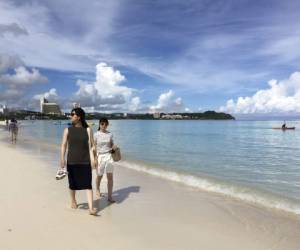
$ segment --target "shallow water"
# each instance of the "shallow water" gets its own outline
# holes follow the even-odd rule
[[[228,195],[251,202],[300,214],[300,130],[288,131],[275,130],[271,128],[280,126],[281,122],[275,121],[153,121],[131,120],[112,120],[109,129],[114,134],[115,142],[120,146],[125,160],[121,164],[127,167],[174,181],[180,182],[193,187]],[[21,125],[20,133],[36,140],[40,140],[50,144],[59,145],[63,130],[66,126],[67,121],[63,121],[60,125],[53,121],[24,121]],[[300,127],[300,121],[288,122],[289,126]],[[93,130],[98,129],[94,125]]]

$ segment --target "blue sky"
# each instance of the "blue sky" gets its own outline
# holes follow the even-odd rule
[[[87,1],[53,0],[36,1],[30,0],[15,1],[1,0],[0,8],[0,103],[6,103],[10,106],[25,106],[32,109],[38,108],[38,97],[45,96],[58,102],[68,111],[72,102],[80,102],[88,111],[122,112],[188,111],[219,110],[232,113],[298,113],[300,109],[300,78],[298,74],[300,57],[299,45],[300,41],[300,17],[298,13],[300,2],[295,0],[251,1],[237,0],[227,1],[177,0],[169,1],[117,0],[109,1],[93,0]]]

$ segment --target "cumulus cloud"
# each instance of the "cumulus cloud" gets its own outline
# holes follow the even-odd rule
[[[49,91],[41,94],[34,95],[33,99],[36,100],[40,100],[41,98],[42,97],[47,98],[45,99],[56,100],[58,97],[57,90],[55,88],[51,88]]]
[[[225,112],[241,114],[269,113],[296,113],[300,112],[300,72],[296,72],[291,74],[289,78],[281,81],[273,80],[268,81],[269,88],[257,91],[253,96],[247,97],[240,97],[235,101],[232,99],[227,101],[225,106],[220,107],[220,111]]]
[[[135,90],[126,86],[122,85],[125,81],[126,77],[120,73],[120,71],[113,68],[102,62],[96,65],[96,78],[94,82],[91,82],[79,80],[77,82],[78,90],[73,97],[73,101],[80,102],[83,107],[94,107],[94,109],[100,111],[104,109],[109,109],[110,106],[112,110],[118,107],[123,109],[129,105],[133,105],[138,103],[138,99],[136,98],[132,100],[131,99]]]
[[[0,86],[1,90],[0,97],[0,101],[17,106],[20,102],[26,92],[32,85],[39,84],[47,82],[48,79],[40,73],[38,69],[29,69],[24,66],[24,64],[18,57],[6,55],[0,55]]]
[[[134,112],[138,111],[141,107],[140,108],[141,104],[141,101],[139,97],[134,97],[133,99],[132,97],[131,103],[129,105],[129,111]]]
[[[5,54],[0,54],[0,73],[6,72],[9,69],[11,69],[24,65],[23,61],[17,56],[12,56]]]
[[[39,70],[33,68],[31,71],[27,69],[23,66],[18,67],[14,69],[14,74],[7,73],[0,76],[0,85],[1,83],[11,86],[9,87],[14,87],[18,86],[21,87],[27,85],[31,85],[37,83],[43,83],[47,82],[47,78],[44,76],[40,74]]]
[[[150,106],[150,112],[179,112],[184,110],[184,105],[181,97],[177,97],[176,99],[174,91],[170,90],[168,92],[164,93],[162,93],[159,97],[156,105],[154,105]]]

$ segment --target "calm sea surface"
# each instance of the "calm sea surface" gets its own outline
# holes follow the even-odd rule
[[[295,213],[300,215],[300,121],[289,122],[288,125],[299,127],[294,131],[287,131],[275,130],[271,127],[281,126],[281,122],[271,121],[169,121],[112,120],[109,129],[114,135],[115,143],[120,146],[124,160],[121,164],[126,167],[145,172],[170,180],[183,183],[192,187],[224,194],[250,202]],[[60,125],[53,121],[23,121],[20,132],[28,136],[53,144],[60,145],[63,128],[67,127],[65,120]],[[96,124],[92,129],[96,132]]]

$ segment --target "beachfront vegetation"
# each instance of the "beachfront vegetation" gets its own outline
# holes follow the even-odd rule
[[[131,119],[152,120],[167,120],[165,119],[174,120],[234,120],[235,118],[229,114],[224,113],[220,113],[213,111],[205,111],[207,112],[199,113],[161,113],[157,115],[152,114],[148,113],[144,114],[131,114],[115,113],[111,114],[99,113],[86,114],[89,119],[98,119],[101,117],[105,117],[109,119]]]
[[[102,118],[100,117],[105,117],[109,119],[126,119],[149,120],[234,120],[235,118],[229,114],[212,111],[205,111],[207,112],[199,113],[158,113],[154,114],[146,113],[142,114],[118,113],[110,113],[112,114],[104,113],[86,113],[86,120],[96,120]],[[8,112],[4,117],[4,114],[0,114],[0,120],[15,118],[19,120],[29,119],[38,120],[64,120],[69,119],[70,113],[66,113],[61,115],[44,114],[40,112],[23,110],[16,110]]]

